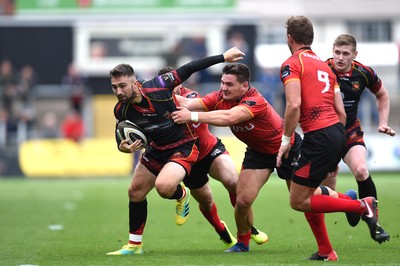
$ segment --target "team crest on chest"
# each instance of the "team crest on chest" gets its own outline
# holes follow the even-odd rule
[[[356,82],[352,82],[352,89],[355,90],[359,90],[360,86],[359,82],[357,80]]]
[[[252,106],[256,105],[256,102],[255,101],[247,100],[245,101],[244,101],[241,103],[248,105],[248,106]]]

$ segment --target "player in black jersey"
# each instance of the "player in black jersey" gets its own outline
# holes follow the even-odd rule
[[[358,185],[359,198],[372,196],[378,199],[376,187],[368,170],[366,160],[367,151],[363,137],[363,132],[360,121],[358,118],[358,105],[363,92],[368,89],[375,95],[378,108],[379,118],[378,132],[386,134],[390,136],[395,136],[395,131],[388,124],[390,108],[389,94],[382,81],[371,67],[365,65],[355,60],[357,53],[357,44],[356,40],[352,35],[346,34],[341,34],[335,40],[333,46],[333,57],[327,60],[328,64],[336,75],[339,83],[345,109],[347,115],[346,126],[346,144],[344,153],[342,157],[344,162],[347,164],[354,175]],[[378,223],[375,235],[370,236],[380,244],[389,240],[390,236]],[[360,215],[351,213],[347,213],[347,218],[351,226],[356,226],[360,219]],[[334,175],[333,178],[327,179],[325,183],[335,190],[336,182],[336,178]],[[356,198],[356,194],[353,190],[353,197]]]
[[[107,253],[107,255],[120,255],[143,254],[142,243],[142,238],[147,216],[147,204],[146,197],[150,190],[155,187],[160,196],[164,198],[177,200],[176,213],[176,224],[183,224],[187,219],[189,212],[189,189],[180,185],[181,181],[190,173],[192,165],[197,161],[199,152],[197,145],[197,135],[188,124],[175,124],[171,118],[171,113],[176,110],[175,99],[173,93],[173,89],[191,76],[194,72],[202,70],[217,63],[228,62],[235,62],[244,58],[244,53],[235,47],[219,55],[207,57],[193,61],[165,74],[159,75],[149,80],[138,82],[133,69],[129,64],[119,64],[110,71],[111,85],[118,102],[113,110],[117,122],[128,119],[142,128],[150,141],[144,153],[133,174],[133,178],[128,191],[129,199],[129,242],[119,250]],[[119,151],[129,153],[134,152],[142,148],[140,139],[130,144],[127,139],[121,141],[116,137]]]

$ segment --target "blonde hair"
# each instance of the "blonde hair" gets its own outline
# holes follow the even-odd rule
[[[336,46],[350,45],[353,46],[353,51],[356,51],[357,49],[357,42],[354,36],[353,36],[349,34],[340,34],[335,40],[333,44],[334,48]]]

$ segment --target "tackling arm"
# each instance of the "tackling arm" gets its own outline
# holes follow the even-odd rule
[[[237,106],[227,110],[217,110],[206,112],[191,112],[187,109],[183,107],[177,108],[179,110],[172,113],[172,118],[174,122],[179,124],[191,122],[200,122],[205,123],[216,126],[231,126],[251,119],[252,117],[250,113],[242,106]]]

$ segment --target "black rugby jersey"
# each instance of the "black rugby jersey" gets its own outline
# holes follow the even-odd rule
[[[347,115],[346,128],[348,128],[353,125],[358,116],[358,107],[361,95],[365,89],[369,89],[372,93],[376,93],[381,87],[382,83],[380,79],[372,68],[364,65],[357,61],[353,60],[352,69],[348,72],[342,73],[337,71],[334,66],[333,58],[331,58],[326,61],[330,67],[336,75],[339,83],[344,105],[345,111]]]
[[[118,102],[114,109],[114,114],[118,122],[124,120],[129,120],[141,127],[151,142],[149,144],[158,149],[163,150],[176,147],[186,142],[196,139],[198,135],[186,124],[175,124],[171,118],[171,113],[176,110],[176,102],[173,93],[173,89],[187,79],[195,72],[201,70],[218,63],[224,62],[223,54],[204,58],[193,61],[173,71],[157,76],[151,80],[141,81],[141,92],[143,99],[141,103],[137,104],[125,104]]]

